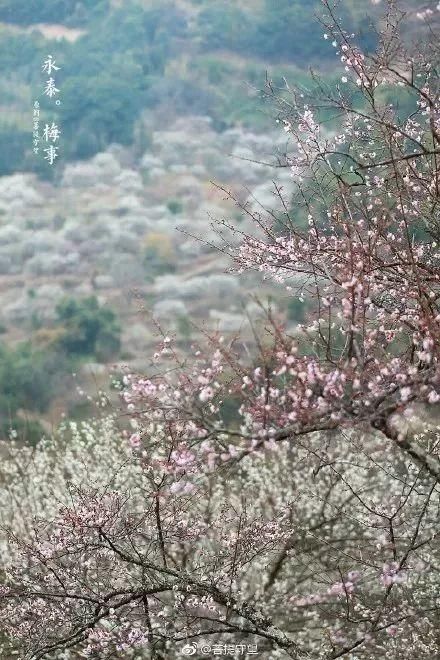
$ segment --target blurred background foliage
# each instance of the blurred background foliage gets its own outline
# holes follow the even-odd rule
[[[62,188],[63,167],[71,161],[86,160],[118,143],[140,158],[154,149],[154,134],[174,126],[177,119],[207,115],[218,133],[237,127],[264,135],[275,111],[262,92],[266,77],[281,87],[285,78],[293,86],[330,86],[341,79],[332,49],[317,18],[322,8],[319,0],[63,0],[0,0],[0,98],[0,176],[30,171]],[[24,272],[32,314],[17,334],[9,327],[0,328],[0,438],[6,438],[11,428],[32,442],[41,436],[46,410],[59,417],[61,410],[80,420],[91,412],[91,401],[72,395],[72,374],[77,372],[79,385],[88,365],[98,369],[114,359],[129,360],[143,351],[144,335],[134,326],[132,336],[125,326],[118,290],[143,280],[151,288],[158,277],[172,278],[180,284],[181,263],[194,267],[194,288],[209,266],[191,252],[181,252],[166,223],[160,222],[143,233],[132,245],[130,232],[125,237],[125,251],[118,253],[124,238],[122,233],[107,254],[109,261],[92,273],[88,293],[73,294],[70,280],[45,275],[45,262],[52,254],[28,237],[28,248],[42,261],[35,271]],[[32,110],[36,100],[41,104],[40,131],[45,122],[56,122],[62,130],[62,157],[51,166],[32,152]],[[77,241],[82,250],[81,228],[69,209],[62,207],[50,221],[50,231],[46,231],[44,218],[30,217],[19,231],[13,218],[12,236],[41,229],[43,242],[50,245],[65,223],[67,241]],[[374,6],[361,0],[342,0],[337,13],[347,29],[357,32],[365,49],[375,46],[375,33],[366,14],[376,16]],[[199,294],[186,290],[187,300],[180,300],[178,288],[164,297],[176,320],[176,332],[183,343],[192,341],[193,325],[204,307],[197,302]],[[187,220],[194,210],[172,184],[165,166],[163,190],[159,190],[155,203],[164,202],[162,213],[170,227]],[[55,76],[61,102],[59,106],[42,94],[47,76],[41,66],[50,53],[60,68]],[[39,306],[39,285],[59,284],[67,297],[54,299],[53,316],[45,318]],[[292,299],[284,305],[287,321],[295,324],[307,320],[308,303]],[[384,88],[384,101],[399,105],[407,115],[415,99],[403,96],[397,100]],[[196,209],[210,199],[202,184],[194,194],[194,176],[189,184]],[[2,274],[11,275],[7,260],[13,244],[5,231]],[[307,212],[301,207],[294,210],[295,225],[307,226]],[[207,171],[220,156],[208,146],[205,154]],[[224,413],[230,420],[236,416],[236,401],[226,401]],[[143,183],[155,168],[154,159],[142,169]],[[284,215],[277,219],[277,231],[290,232]],[[191,154],[178,169],[182,178],[191,164]],[[328,113],[321,117],[330,129],[335,118]],[[319,70],[321,78],[310,81],[310,69]],[[88,279],[72,270],[72,279]],[[102,303],[110,293],[111,305]],[[86,251],[84,259],[97,259]],[[233,293],[229,302],[233,317]],[[133,354],[124,354],[128,344]],[[90,244],[101,238],[94,234]]]
[[[42,413],[46,411],[59,387],[66,387],[65,376],[77,369],[82,362],[93,360],[105,362],[118,355],[120,347],[120,325],[114,312],[106,306],[101,306],[96,297],[92,296],[81,300],[67,297],[59,303],[56,310],[57,318],[52,328],[42,328],[35,333],[33,341],[21,342],[13,346],[0,343],[0,437],[7,435],[5,429],[10,426],[14,428],[23,426],[23,419],[19,417],[20,410]]]
[[[36,171],[41,177],[51,177],[56,169],[40,159],[32,159],[29,108],[36,99],[42,103],[42,117],[62,123],[66,159],[87,159],[115,142],[125,145],[132,143],[136,123],[145,112],[156,113],[164,122],[186,114],[210,115],[219,131],[238,123],[258,127],[264,120],[257,90],[264,84],[264,69],[269,67],[269,75],[280,82],[283,75],[297,83],[306,81],[308,67],[325,64],[329,45],[322,39],[322,29],[316,19],[320,9],[319,0],[249,0],[240,2],[203,0],[127,0],[123,1],[97,0],[0,0],[0,66],[3,74],[0,86],[3,100],[0,133],[0,175],[20,170]],[[349,0],[339,12],[346,25],[363,33],[366,48],[374,45],[374,36],[359,0]],[[49,49],[61,68],[57,74],[62,102],[57,108],[42,95],[45,75],[40,69]],[[48,25],[59,30],[59,40],[47,42],[43,28]]]

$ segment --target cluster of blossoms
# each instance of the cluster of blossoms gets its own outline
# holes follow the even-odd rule
[[[140,647],[144,647],[148,645],[148,638],[145,632],[136,627],[131,627],[128,623],[117,633],[118,637],[116,638],[115,629],[108,630],[101,628],[95,628],[89,633],[87,638],[88,644],[84,651],[85,656],[92,656],[97,653],[107,652],[114,647],[118,652],[131,651]]]
[[[385,638],[396,640],[396,653],[389,647],[390,658],[399,658],[405,645],[425,644],[425,658],[432,656],[435,641],[437,584],[434,567],[440,558],[436,538],[440,490],[424,471],[414,469],[411,460],[404,460],[398,448],[385,453],[378,437],[333,433],[325,447],[320,433],[310,434],[294,447],[288,440],[279,443],[276,455],[269,447],[224,472],[198,477],[203,496],[161,494],[162,468],[144,464],[138,452],[124,468],[127,489],[113,490],[99,460],[119,446],[119,459],[126,461],[131,449],[113,423],[113,437],[105,435],[112,422],[106,420],[101,437],[96,427],[89,469],[95,472],[94,490],[72,486],[53,451],[60,439],[47,440],[47,460],[37,468],[47,477],[49,461],[55,469],[47,484],[66,498],[56,517],[50,512],[32,523],[28,535],[10,529],[9,563],[3,567],[8,580],[0,593],[0,619],[3,630],[31,657],[62,656],[71,641],[84,655],[104,657],[178,658],[185,639],[218,639],[231,634],[237,640],[253,638],[267,658],[300,657],[302,653],[330,655],[361,645],[366,658],[376,658]],[[440,443],[440,434],[434,430],[423,434],[419,441]],[[14,483],[14,493],[26,502],[26,482]],[[316,621],[332,635],[316,636]],[[36,491],[28,494],[36,502],[45,497]],[[34,465],[33,476],[41,477]],[[8,658],[8,646],[1,652]]]
[[[154,358],[159,367],[171,359],[175,365],[169,377],[160,374],[148,379],[131,374],[125,376],[122,398],[130,414],[132,427],[136,430],[129,437],[129,444],[141,458],[145,469],[149,468],[160,472],[169,492],[175,495],[194,492],[198,475],[204,471],[204,465],[211,471],[221,459],[224,450],[212,445],[210,438],[214,422],[219,416],[220,396],[224,389],[221,383],[225,357],[222,347],[223,338],[218,336],[214,340],[218,347],[207,361],[198,350],[194,350],[192,368],[183,368],[172,342],[169,337]]]
[[[420,20],[430,19],[435,13],[435,11],[440,11],[440,3],[434,3],[435,5],[434,9],[430,7],[427,7],[421,11],[416,12],[416,17]]]
[[[259,235],[247,236],[235,251],[234,258],[239,273],[252,268],[315,303],[308,326],[301,328],[302,342],[296,356],[276,348],[274,360],[282,354],[287,363],[278,365],[278,374],[287,374],[282,387],[255,389],[253,417],[267,420],[272,409],[280,427],[298,422],[304,431],[321,421],[321,429],[327,416],[337,424],[369,423],[390,436],[401,437],[391,429],[395,413],[403,414],[415,401],[436,404],[440,399],[439,347],[440,343],[440,264],[438,248],[440,233],[436,211],[440,187],[438,160],[440,153],[440,96],[434,68],[421,54],[408,53],[399,39],[400,15],[391,7],[387,16],[387,28],[373,57],[365,55],[339,26],[330,5],[324,2],[328,11],[326,39],[332,33],[339,57],[355,88],[360,87],[365,102],[361,105],[343,89],[327,97],[327,104],[344,116],[343,126],[324,135],[308,100],[298,93],[294,105],[278,98],[286,132],[291,136],[291,152],[287,159],[299,188],[295,202],[307,221],[306,229],[295,221],[294,212],[285,211],[283,220],[268,213],[267,221],[246,208],[259,227]],[[400,111],[380,100],[381,91],[404,87],[411,95],[415,110],[402,118]],[[264,415],[257,400],[264,401],[268,389]],[[273,399],[288,403],[282,406],[273,405]],[[282,331],[273,333],[282,344]]]
[[[406,577],[404,572],[400,570],[398,562],[392,562],[389,564],[384,564],[383,571],[380,577],[382,584],[387,587],[393,584],[396,584],[405,581]]]

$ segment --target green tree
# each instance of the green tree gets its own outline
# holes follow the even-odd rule
[[[96,5],[101,6],[108,6],[108,0],[52,0],[48,1],[36,0],[0,0],[0,20],[7,22],[27,25],[42,22],[47,22],[54,23],[63,21],[76,13],[81,14],[81,11],[96,9]]]
[[[329,53],[328,44],[323,38],[323,29],[317,18],[323,10],[320,0],[311,0],[307,2],[300,0],[279,0],[275,3],[271,0],[265,0],[264,8],[256,29],[253,34],[252,49],[257,55],[279,61],[290,60],[304,64],[314,59],[327,59]],[[363,35],[359,42],[363,48],[369,50],[376,46],[376,37],[369,24],[360,12],[356,22],[353,18],[350,3],[342,3],[337,6],[336,13],[339,19],[343,21],[348,31],[355,31]]]
[[[34,410],[43,413],[47,408],[52,398],[58,377],[66,367],[66,363],[60,355],[53,351],[47,351],[34,348],[30,343],[23,343],[14,348],[9,348],[0,343],[0,413],[4,416],[13,417],[18,409]]]
[[[66,298],[59,303],[56,308],[58,319],[58,324],[62,326],[64,330],[58,341],[61,348],[69,355],[74,357],[85,356],[93,356],[104,361],[117,353],[120,348],[120,326],[113,311],[109,308],[100,306],[96,297],[92,296],[81,300],[77,300],[73,298]]]
[[[16,439],[29,445],[35,446],[45,434],[42,424],[37,420],[19,417],[12,417],[8,419],[5,417],[0,419],[0,440]]]
[[[313,56],[318,56],[324,54],[328,55],[328,44],[322,39],[322,28],[316,20],[315,15],[320,10],[320,3],[315,0],[305,3],[300,0],[278,0],[275,6],[271,0],[265,0],[265,8],[254,38],[254,48],[258,54],[278,60],[289,59],[304,60]]]
[[[214,5],[202,10],[198,16],[197,27],[199,35],[201,38],[204,48],[209,50],[224,49],[229,49],[235,51],[246,51],[249,46],[249,39],[252,39],[252,35],[255,31],[255,25],[250,15],[239,8],[233,6],[227,7]]]
[[[66,136],[65,143],[71,145],[71,157],[89,157],[113,142],[128,144],[132,141],[134,123],[144,103],[145,89],[145,80],[140,66],[131,61],[119,64],[115,62],[95,76],[87,77],[80,75],[67,80],[63,88],[63,120]],[[89,151],[83,144],[89,135]]]
[[[28,151],[32,149],[32,135],[30,131],[23,130],[12,124],[0,123],[0,176],[9,175],[21,169]]]

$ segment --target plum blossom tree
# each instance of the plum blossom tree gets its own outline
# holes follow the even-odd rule
[[[440,434],[434,418],[440,397],[440,322],[439,199],[440,116],[436,34],[426,33],[426,49],[409,47],[402,37],[406,17],[390,1],[374,53],[363,53],[339,23],[336,10],[325,0],[322,32],[342,64],[340,81],[333,90],[320,82],[317,91],[277,89],[268,80],[268,94],[275,99],[290,146],[278,165],[291,168],[297,189],[292,203],[278,187],[279,211],[261,213],[245,204],[240,207],[256,224],[251,236],[221,221],[222,249],[230,255],[237,270],[255,269],[313,307],[309,322],[292,334],[268,308],[266,329],[250,346],[242,339],[212,335],[189,356],[182,355],[172,338],[164,334],[147,376],[126,373],[122,394],[128,423],[72,433],[72,447],[60,452],[54,439],[47,442],[29,468],[38,489],[19,479],[22,450],[14,446],[9,457],[3,521],[10,528],[0,600],[5,653],[25,658],[175,658],[258,653],[261,658],[404,659],[437,657],[439,642],[439,557]],[[37,517],[31,520],[21,513],[27,496]],[[51,490],[57,494],[57,509],[44,501]],[[299,214],[307,216],[306,229],[296,221]]]
[[[118,430],[114,415],[94,424],[70,425],[40,448],[26,450],[14,445],[6,465],[7,485],[2,492],[2,524],[10,523],[8,561],[2,566],[8,577],[2,589],[2,628],[12,642],[19,643],[19,657],[112,657],[179,658],[185,648],[257,648],[262,657],[343,657],[355,652],[364,657],[410,658],[415,648],[422,659],[432,657],[437,645],[438,594],[435,567],[438,561],[438,493],[435,482],[394,447],[389,451],[378,436],[335,433],[324,441],[318,432],[293,445],[285,440],[273,450],[255,451],[237,464],[224,456],[222,469],[210,472],[192,469],[196,452],[180,447],[172,459],[168,448],[176,445],[175,431],[158,421],[131,435]],[[28,533],[21,523],[28,505],[39,519],[30,520]],[[440,442],[440,433],[432,428],[419,441]],[[5,639],[1,655],[15,657]]]

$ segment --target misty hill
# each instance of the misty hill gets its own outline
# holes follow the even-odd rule
[[[315,18],[321,8],[318,0],[305,3],[301,0],[249,0],[240,2],[204,0],[171,1],[51,0],[43,3],[38,0],[0,0],[0,90],[2,98],[2,117],[0,127],[0,175],[19,170],[34,171],[48,178],[59,172],[61,163],[54,169],[32,154],[32,106],[35,100],[42,101],[41,120],[53,119],[63,125],[63,160],[89,158],[113,143],[131,144],[141,116],[147,112],[163,124],[186,115],[206,115],[212,118],[216,130],[224,130],[239,123],[254,128],[268,127],[257,95],[267,73],[277,81],[284,76],[296,82],[306,82],[309,66],[321,67],[330,75],[328,66],[329,46],[322,37],[323,30]],[[365,3],[351,0],[339,11],[347,26],[363,33],[366,47],[374,42]],[[61,68],[57,74],[61,105],[50,110],[43,93],[45,79],[40,67],[50,52]]]

